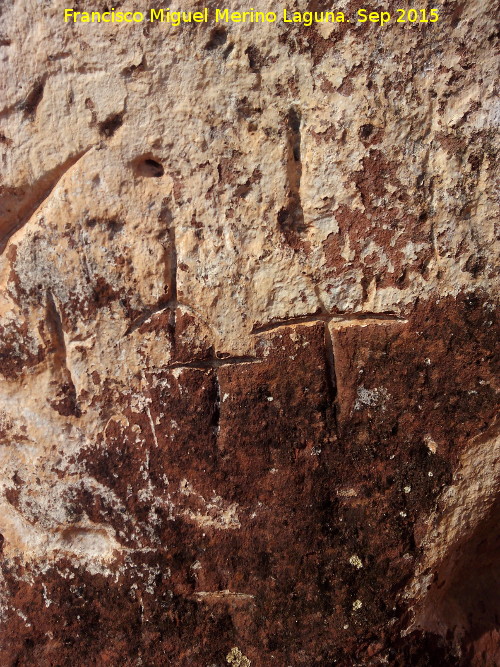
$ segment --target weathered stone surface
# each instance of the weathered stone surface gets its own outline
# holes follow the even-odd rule
[[[498,363],[497,339],[498,209],[493,186],[498,151],[494,3],[444,1],[439,24],[374,26],[354,22],[358,1],[339,6],[353,22],[341,24],[132,25],[63,23],[63,4],[18,2],[1,8],[2,108],[0,112],[0,664],[9,666],[168,665],[202,667],[292,665],[494,665],[499,663],[500,444],[496,422]],[[331,9],[320,2],[302,3],[301,10]],[[201,8],[191,0],[182,9]]]

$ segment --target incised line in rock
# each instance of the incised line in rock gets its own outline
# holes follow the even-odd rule
[[[61,316],[57,307],[53,295],[49,289],[46,293],[47,309],[47,313],[46,320],[51,333],[54,357],[54,364],[56,368],[60,369],[65,379],[72,387],[75,393],[76,398],[76,391],[72,376],[67,360],[67,352]]]
[[[160,446],[159,445],[158,441],[155,427],[151,412],[149,406],[150,405],[146,405],[146,413],[148,416],[154,442],[156,447]],[[146,387],[147,385],[147,381],[143,370],[141,370],[141,377]],[[147,468],[149,469],[149,459]]]
[[[379,313],[367,312],[356,312],[343,315],[328,313],[322,313],[308,314],[300,316],[275,320],[263,325],[253,327],[251,333],[258,334],[278,329],[284,327],[302,325],[318,322],[322,322],[326,323],[333,322],[343,326],[368,324],[375,323],[387,323],[392,322],[407,323],[406,319],[392,312]]]
[[[330,313],[321,313],[309,314],[302,316],[280,320],[256,327],[254,326],[251,332],[254,335],[273,331],[290,326],[302,326],[322,322],[324,327],[324,337],[326,382],[330,401],[334,407],[335,428],[338,434],[338,404],[336,368],[332,337],[330,330],[330,323],[339,328],[350,326],[361,326],[371,324],[406,324],[407,320],[391,312],[384,313],[362,312],[353,313],[342,316]],[[324,308],[320,299],[320,305]]]
[[[167,369],[184,368],[192,368],[200,370],[215,369],[225,366],[248,364],[256,363],[260,363],[263,361],[257,357],[247,356],[236,356],[234,357],[229,357],[222,359],[197,360],[188,362],[175,362],[166,366]]]
[[[167,310],[174,309],[178,306],[177,302],[170,302],[165,303],[161,303],[155,307],[146,310],[139,316],[133,320],[123,335],[124,338],[129,335],[139,328],[148,320],[154,315],[162,312]]]
[[[335,358],[333,347],[333,342],[328,323],[324,322],[324,343],[325,357],[326,379],[327,388],[330,402],[333,407],[333,415],[335,430],[338,436],[339,431],[338,427],[337,402],[337,382]]]
[[[216,392],[214,404],[214,411],[212,417],[212,423],[217,441],[220,428],[220,413],[221,399],[220,384],[217,369],[226,366],[230,366],[261,363],[261,359],[249,356],[237,356],[233,357],[228,357],[221,359],[214,359],[185,362],[175,362],[166,367],[170,369],[195,369],[200,370],[215,369],[215,374]]]
[[[169,310],[170,311],[169,326],[175,342],[176,316],[176,310],[179,305],[189,309],[189,306],[178,301],[177,290],[177,263],[176,231],[171,212],[164,202],[159,217],[168,227],[167,234],[169,243],[168,250],[165,254],[165,271],[164,278],[168,288],[168,300],[160,299],[155,307],[146,309],[143,313],[133,320],[125,332],[123,337],[130,335],[155,314]]]
[[[215,379],[215,394],[214,409],[212,417],[212,421],[216,439],[216,443],[218,440],[218,436],[220,429],[221,396],[220,385],[218,374],[218,371],[214,373]]]
[[[214,592],[206,591],[200,591],[193,594],[196,599],[203,600],[215,600],[232,598],[239,601],[251,601],[255,599],[255,595],[235,592],[225,589],[226,590],[212,591]]]
[[[208,322],[191,306],[182,301],[174,300],[165,302],[160,301],[156,306],[146,309],[143,313],[133,320],[125,332],[122,337],[125,337],[131,334],[156,314],[172,309],[174,310],[178,307],[182,307],[191,312],[203,322],[208,328],[212,328]]]
[[[47,290],[46,296],[47,304],[47,322],[51,331],[55,356],[61,359],[61,365],[67,368],[67,354],[61,317],[57,308],[52,294],[50,290]]]
[[[155,426],[154,423],[149,406],[148,407],[147,405],[146,410],[149,420],[155,445],[157,447],[159,446],[158,443]]]
[[[26,97],[5,107],[0,110],[0,117],[8,116],[13,112],[23,111],[25,118],[33,115],[43,97],[45,85],[49,76],[46,72],[42,77],[36,80]]]
[[[304,216],[300,193],[302,172],[301,149],[301,115],[299,110],[292,106],[289,110],[287,116],[287,128],[286,132],[287,142],[287,182],[288,192],[286,205],[278,212],[278,223],[289,243],[293,243],[293,234],[305,232]]]
[[[47,199],[68,171],[81,160],[86,153],[92,148],[92,146],[70,157],[67,160],[50,171],[29,188],[29,193],[20,204],[12,220],[0,219],[0,233],[4,233],[0,238],[0,255],[2,254],[8,242],[15,232],[16,232],[26,224],[37,210]]]
[[[166,269],[168,273],[169,296],[171,302],[177,304],[178,300],[177,289],[177,258],[176,235],[175,225],[173,223],[172,217],[170,214],[170,222],[168,230],[169,246],[169,253],[167,256]],[[173,338],[175,343],[176,319],[176,308],[172,308],[170,316],[169,324],[173,333]]]

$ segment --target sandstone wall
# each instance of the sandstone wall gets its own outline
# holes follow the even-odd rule
[[[0,664],[8,666],[221,666],[499,665],[500,451],[496,425],[498,203],[494,188],[498,135],[497,62],[494,1],[437,2],[441,18],[437,24],[252,25],[64,24],[62,0],[16,0],[0,7],[1,108],[0,113]],[[363,4],[354,0],[337,5],[351,18]],[[332,9],[323,2],[299,2],[301,10]],[[133,5],[115,1],[115,8],[149,10],[142,0]],[[73,9],[105,10],[101,0],[91,7],[79,1]],[[202,3],[186,0],[182,10],[201,9]]]

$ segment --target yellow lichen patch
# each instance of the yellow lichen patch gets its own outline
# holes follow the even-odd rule
[[[227,662],[234,667],[250,667],[251,663],[249,659],[241,652],[239,648],[233,647],[226,657]]]
[[[354,553],[349,559],[349,563],[358,569],[360,569],[363,567],[361,559],[356,555]]]

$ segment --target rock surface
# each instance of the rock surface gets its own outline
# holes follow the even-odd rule
[[[1,7],[0,214],[0,663],[7,666],[168,665],[180,666],[489,665],[500,664],[500,444],[496,425],[498,213],[493,184],[498,150],[494,2],[438,2],[442,21],[433,25],[300,24],[162,25],[64,24],[62,2],[19,2]],[[351,17],[363,3],[353,0],[337,7]],[[312,0],[301,9],[332,9]],[[186,0],[184,11],[199,9],[202,4]]]

